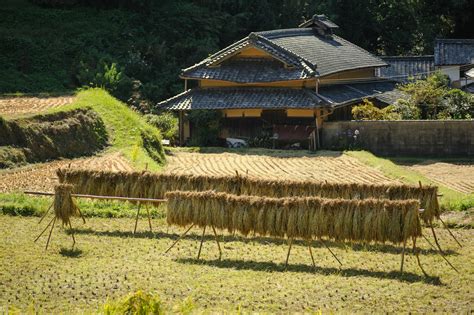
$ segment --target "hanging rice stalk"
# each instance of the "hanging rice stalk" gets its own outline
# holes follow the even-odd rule
[[[168,200],[167,223],[184,227],[192,224],[202,227],[210,226],[220,229],[227,229],[230,233],[237,232],[246,235],[253,233],[264,236],[310,239],[324,237],[344,241],[385,242],[400,243],[409,237],[416,237],[421,235],[421,227],[418,214],[419,200],[406,200],[402,201],[378,199],[352,200],[336,199],[329,199],[314,197],[300,197],[278,198],[247,196],[240,196],[210,191],[199,192],[181,191],[165,193]]]
[[[140,197],[162,199],[166,192],[175,190],[186,191],[200,191],[213,190],[238,195],[249,195],[273,197],[279,198],[284,197],[317,197],[333,199],[339,198],[361,200],[369,198],[399,200],[415,199],[420,201],[421,206],[424,210],[421,217],[425,223],[431,223],[435,218],[439,218],[440,213],[437,195],[437,187],[429,186],[421,187],[408,185],[327,183],[311,181],[298,181],[254,179],[240,176],[196,176],[142,172],[113,172],[82,170],[60,169],[57,173],[61,183],[73,184],[75,193],[115,196]]]
[[[54,204],[53,206],[56,219],[60,219],[64,225],[69,226],[71,225],[70,221],[71,217],[75,216],[79,216],[80,214],[79,210],[75,202],[72,198],[71,194],[72,192],[73,186],[69,184],[59,184],[54,187],[55,192],[54,199]]]

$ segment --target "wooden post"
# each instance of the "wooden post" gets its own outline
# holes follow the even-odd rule
[[[462,248],[462,245],[461,244],[454,235],[449,228],[441,218],[440,216],[439,219],[442,223],[443,225],[448,231],[451,236],[456,242],[459,246],[460,247]]]
[[[289,258],[292,246],[293,240],[293,238],[289,238],[288,242],[289,246],[286,259],[285,265],[285,269],[287,268],[289,260]]]
[[[403,274],[404,261],[405,251],[407,241],[406,238],[405,238],[403,242],[403,247],[401,257],[401,262],[400,273]]]
[[[148,204],[145,204],[145,206],[147,213],[149,225],[150,231],[152,234],[153,230],[152,232],[151,216],[148,206]]]
[[[43,215],[38,223],[39,224],[40,224],[49,212],[53,206],[54,202],[49,206],[49,207],[45,213]]]
[[[200,257],[201,251],[204,239],[206,228],[206,226],[204,226],[202,235],[200,245],[198,252],[197,258],[199,261]]]
[[[73,241],[72,249],[73,247],[74,249],[75,242],[76,244],[73,228],[71,223],[69,220],[70,231]]]
[[[135,234],[136,233],[138,221],[139,215],[141,204],[139,201],[138,206],[136,218],[134,230],[133,234]]]
[[[338,261],[338,262],[342,267],[342,263],[338,258],[333,252],[326,244],[322,238],[320,238],[320,240],[323,244],[330,252],[334,258]]]
[[[56,220],[56,217],[54,217],[51,228],[48,238],[45,249],[46,250],[48,249],[49,243],[51,238],[52,232],[53,231]]]
[[[448,265],[458,273],[460,272],[449,262],[449,261],[445,256],[443,252],[440,249],[438,252],[442,258],[446,261]],[[432,248],[436,250],[432,243],[429,240],[426,236],[422,235],[423,237]],[[416,239],[413,241],[416,242]]]
[[[314,257],[312,251],[311,244],[311,240],[308,240],[308,247],[310,255],[312,260],[313,268],[316,268]]]
[[[413,237],[413,251],[415,254],[419,268],[421,269],[425,277],[428,277],[428,275],[423,268],[420,261],[419,256],[418,250],[416,246],[416,237]]]
[[[35,242],[40,238],[52,223],[55,219],[55,217],[53,217],[46,227],[44,229],[37,237],[34,241]]]
[[[218,238],[218,235],[217,234],[214,226],[212,226],[213,232],[215,236],[215,240],[216,240],[219,252],[219,260],[221,260],[222,254],[222,253],[220,245]]]
[[[178,239],[174,242],[173,243],[164,253],[168,253],[178,242],[180,240],[194,227],[194,224],[192,224],[182,235],[178,237]]]

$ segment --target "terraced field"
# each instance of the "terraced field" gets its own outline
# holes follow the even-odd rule
[[[426,161],[428,162],[406,166],[411,170],[417,171],[435,182],[446,186],[454,190],[467,194],[474,193],[474,162],[470,163],[456,163],[436,162],[432,162]]]
[[[205,153],[177,152],[167,158],[168,162],[165,172],[183,174],[210,175],[226,175],[245,174],[251,177],[274,179],[307,180],[312,180],[334,182],[384,183],[394,181],[384,175],[381,171],[367,166],[355,158],[335,152],[322,152],[316,155],[304,155],[296,153],[281,156],[242,154],[244,153]]]
[[[75,97],[73,96],[63,96],[59,97],[10,97],[0,98],[0,115],[8,117],[22,116],[23,115],[40,113],[52,108],[57,108],[69,104],[73,102]]]
[[[12,192],[26,190],[52,191],[54,186],[57,182],[55,172],[58,168],[70,166],[76,168],[84,168],[98,170],[121,171],[131,171],[133,169],[129,162],[119,153],[108,153],[108,154],[86,158],[72,159],[68,159],[38,164],[34,164],[24,167],[0,171],[0,193]]]

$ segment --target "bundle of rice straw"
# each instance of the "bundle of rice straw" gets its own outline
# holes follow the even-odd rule
[[[409,237],[416,237],[421,235],[421,227],[418,213],[419,201],[415,200],[398,201],[379,199],[352,200],[336,199],[329,199],[314,197],[298,197],[276,198],[252,196],[241,196],[211,191],[200,192],[182,191],[165,193],[168,200],[167,220],[168,224],[183,226],[194,224],[201,227],[210,226],[220,229],[226,229],[231,233],[238,232],[244,235],[254,233],[263,236],[283,237],[309,239],[326,237],[337,240],[343,240],[385,243],[383,242],[401,243]]]
[[[238,176],[197,176],[140,172],[113,172],[82,170],[60,169],[57,173],[61,183],[74,184],[76,193],[115,196],[138,197],[158,199],[164,198],[164,194],[169,191],[179,190],[184,191],[200,191],[213,190],[238,195],[251,195],[273,197],[318,197],[335,199],[340,198],[361,200],[369,198],[399,200],[415,199],[419,200],[424,211],[421,216],[425,223],[431,223],[435,218],[439,218],[440,212],[437,196],[437,187],[428,186],[422,187],[408,185],[327,183],[311,181],[299,181],[255,179]]]
[[[55,192],[54,199],[54,209],[55,217],[61,220],[64,225],[71,225],[70,218],[74,216],[79,216],[80,214],[79,210],[75,202],[72,198],[71,194],[73,189],[73,186],[69,184],[59,184],[54,187]]]

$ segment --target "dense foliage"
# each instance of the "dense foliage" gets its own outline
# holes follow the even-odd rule
[[[219,145],[219,132],[221,121],[222,116],[221,112],[212,110],[195,110],[189,112],[188,117],[190,123],[193,127],[193,134],[192,132],[189,145],[194,146],[214,146]]]
[[[365,99],[363,103],[353,107],[352,112],[353,118],[357,120],[390,120],[433,119],[472,119],[474,116],[474,96],[461,90],[449,88],[449,78],[438,72],[433,74],[426,79],[413,81],[399,87],[407,94],[407,97],[400,99],[393,104],[384,108],[378,108],[371,102]]]
[[[144,116],[144,117],[148,123],[159,129],[164,139],[169,140],[173,142],[177,140],[179,127],[178,119],[173,113],[169,112],[164,112],[157,115],[153,114],[149,114]]]
[[[374,53],[383,54],[432,53],[434,37],[474,37],[471,23],[474,13],[474,2],[467,0],[448,1],[444,0],[429,1],[425,0],[372,0],[360,1],[338,0],[307,1],[293,0],[264,0],[260,1],[244,0],[168,0],[162,1],[140,0],[30,0],[9,0],[2,3],[0,10],[0,65],[0,93],[27,92],[59,92],[83,85],[105,87],[116,96],[144,110],[149,110],[151,104],[182,91],[183,86],[179,79],[180,69],[192,65],[221,48],[245,36],[252,31],[294,27],[315,13],[324,13],[341,26],[340,35]]]

